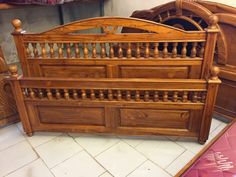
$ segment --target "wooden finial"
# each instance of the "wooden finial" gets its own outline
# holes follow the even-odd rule
[[[216,66],[213,66],[211,69],[211,79],[213,80],[217,80],[218,79],[218,75],[220,72],[220,68]]]
[[[10,72],[12,77],[18,77],[18,69],[17,65],[11,65],[9,66],[9,70]]]
[[[15,33],[19,33],[23,31],[22,26],[22,22],[18,19],[13,19],[12,22],[13,27],[14,25],[15,30],[14,31]]]
[[[218,22],[218,17],[216,15],[212,15],[209,17],[210,29],[215,29],[218,27],[216,26]]]

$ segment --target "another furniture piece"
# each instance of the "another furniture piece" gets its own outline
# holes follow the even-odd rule
[[[0,127],[3,126],[19,121],[19,119],[18,115],[15,101],[12,94],[10,85],[7,82],[6,84],[5,78],[10,76],[9,75],[9,74],[7,66],[4,60],[3,52],[2,51],[0,46]]]
[[[176,173],[176,177],[200,177],[204,176],[205,177],[228,176],[235,176],[236,172],[236,165],[235,167],[236,161],[236,145],[235,141],[236,135],[236,124],[235,120],[230,124],[218,135],[201,151],[177,174]]]
[[[208,137],[217,90],[220,82],[217,76],[219,71],[217,67],[212,67],[214,49],[218,31],[215,25],[217,19],[212,15],[212,25],[205,31],[185,31],[154,22],[130,18],[110,17],[88,19],[57,27],[43,33],[27,34],[22,28],[21,22],[17,19],[12,21],[15,28],[13,33],[23,72],[23,77],[17,75],[17,66],[10,66],[12,76],[9,80],[14,92],[25,132],[30,136],[35,131],[93,132],[99,133],[139,135],[166,135],[185,136],[198,138],[199,143],[204,143]],[[147,31],[144,33],[119,33],[120,27],[136,28]],[[102,28],[103,33],[86,33],[87,29]]]
[[[235,8],[218,3],[214,2],[200,1],[195,0],[190,1],[184,0],[178,0],[162,5],[161,5],[148,10],[135,11],[131,16],[132,17],[150,20],[172,26],[187,30],[199,30],[201,31],[208,27],[211,23],[209,17],[213,15],[213,14],[218,17],[217,27],[220,31],[218,36],[215,57],[215,64],[219,67],[221,71],[219,75],[223,82],[220,87],[217,98],[215,109],[215,113],[226,118],[231,120],[236,117],[236,69],[235,50],[233,49],[236,45],[235,44],[236,39],[234,39],[236,31],[236,10]],[[134,32],[134,30],[127,29],[123,29],[123,32]]]

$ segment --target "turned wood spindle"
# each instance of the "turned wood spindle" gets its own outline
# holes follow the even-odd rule
[[[159,56],[159,51],[158,46],[159,48],[159,43],[155,42],[157,43],[154,43],[154,58],[158,58]]]
[[[126,92],[126,101],[130,101],[131,99],[131,94],[129,90],[127,91]]]
[[[127,58],[131,58],[132,57],[131,52],[132,52],[131,49],[131,43],[128,43],[127,54]]]
[[[140,91],[136,91],[135,94],[135,101],[140,101]]]
[[[149,58],[150,54],[149,45],[148,41],[145,45],[145,58]]]
[[[174,42],[173,45],[172,54],[172,58],[176,58],[177,56],[177,47],[178,43],[176,42]]]
[[[183,42],[182,47],[182,49],[181,54],[182,58],[186,58],[187,50],[187,42]]]
[[[40,44],[41,48],[41,52],[42,58],[47,58],[46,52],[45,43],[42,43]]]
[[[154,102],[158,102],[159,100],[159,92],[158,91],[154,91]]]
[[[117,99],[118,101],[122,100],[122,95],[120,90],[117,90]]]
[[[103,90],[99,90],[99,98],[100,100],[104,100],[104,95]]]
[[[70,43],[67,43],[66,46],[66,50],[67,58],[71,58],[71,50]]]
[[[89,53],[88,48],[88,44],[86,43],[84,43],[83,46],[84,57],[85,59],[88,58],[88,51]]]
[[[188,92],[186,91],[184,91],[182,96],[182,100],[183,102],[187,102],[188,100]]]
[[[110,58],[114,58],[114,52],[113,43],[109,43],[110,51],[109,49],[109,54]]]
[[[26,98],[27,98],[26,89],[27,88],[23,88],[21,89],[23,97]]]
[[[163,102],[167,102],[168,100],[168,91],[164,91],[163,96]]]
[[[32,57],[31,56],[31,51],[29,47],[29,43],[25,43],[25,47],[27,59],[28,58]]]
[[[92,43],[92,58],[96,58],[96,52],[97,54],[96,49],[96,43]]]
[[[163,21],[161,15],[160,14],[158,16],[160,24],[162,21]]]
[[[47,94],[47,97],[50,101],[52,98],[52,94],[51,89],[48,89],[46,90]]]
[[[58,58],[63,58],[63,48],[62,50],[63,44],[62,43],[58,43],[57,45],[58,49]]]
[[[64,98],[67,100],[70,98],[69,95],[68,89],[64,89]]]
[[[90,96],[91,100],[95,100],[96,99],[95,94],[93,89],[91,89],[90,92]]]
[[[34,58],[38,58],[40,56],[38,54],[37,43],[32,43],[33,50]]]
[[[86,92],[83,88],[81,91],[81,96],[82,100],[86,99],[87,97]]]
[[[76,99],[74,100],[78,99],[78,94],[76,89],[73,89],[73,99]]]
[[[61,99],[61,94],[59,90],[59,89],[54,90],[56,91],[56,95],[55,93],[56,99]]]
[[[106,54],[105,43],[102,43],[100,44],[101,48],[101,58],[105,58],[106,56]]]
[[[136,43],[136,58],[140,58],[141,54],[140,56],[140,43]]]
[[[203,102],[204,103],[206,99],[206,92],[202,92],[201,97],[201,102]]]
[[[31,99],[35,99],[35,93],[33,89],[31,87],[29,90],[29,95]]]
[[[118,53],[118,58],[122,58],[123,56],[123,54],[122,43],[119,43],[118,46],[119,46]]]
[[[192,102],[196,103],[198,100],[198,92],[193,92],[193,95]]]
[[[148,102],[149,100],[149,91],[145,91],[144,96],[144,101]]]
[[[202,42],[201,45],[201,47],[199,55],[200,58],[203,58],[205,49],[205,42]]]
[[[163,47],[164,47],[163,52],[163,58],[167,58],[168,56],[168,42],[164,42]]]
[[[75,58],[80,58],[80,53],[79,44],[77,43],[74,44],[75,52]]]
[[[49,45],[50,51],[50,58],[54,58],[55,57],[54,54],[54,44],[52,43],[47,44]]]
[[[196,50],[197,46],[197,42],[193,42],[192,44],[191,55],[190,54],[191,58],[195,58],[197,53],[197,48]]]
[[[109,101],[113,100],[113,95],[112,90],[108,90],[108,99]]]
[[[178,100],[178,92],[175,91],[173,94],[173,102],[177,102]]]
[[[44,97],[42,89],[37,90],[39,91],[39,98],[42,99]]]

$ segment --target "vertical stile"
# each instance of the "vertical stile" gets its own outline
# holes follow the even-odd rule
[[[111,101],[113,100],[113,95],[112,90],[108,90],[108,100]]]
[[[197,48],[196,50],[197,44],[197,42],[193,42],[192,44],[191,55],[190,54],[191,58],[195,58],[197,53]]]
[[[168,102],[168,91],[164,91],[163,96],[163,102]]]
[[[159,95],[158,91],[154,91],[154,102],[158,102],[159,100]]]
[[[186,91],[184,91],[182,96],[182,100],[183,102],[187,102],[188,100],[188,92]]]
[[[144,96],[144,101],[148,102],[149,100],[149,91],[145,91]]]
[[[55,57],[54,54],[54,44],[52,43],[47,44],[49,45],[50,51],[50,58],[54,58]]]
[[[57,44],[58,48],[58,58],[63,58],[63,48],[62,50],[63,44],[61,43],[59,43]]]
[[[182,51],[181,52],[182,58],[186,58],[187,50],[187,42],[183,42],[182,47]]]
[[[47,95],[47,97],[50,101],[52,98],[52,94],[51,89],[46,89]]]
[[[91,89],[90,92],[90,96],[91,100],[95,100],[96,99],[95,94],[93,89]]]
[[[56,95],[55,93],[56,99],[61,99],[61,94],[59,89],[54,90],[56,91]]]
[[[140,91],[137,90],[135,93],[135,101],[140,101]]]
[[[68,43],[67,42],[66,47],[67,58],[71,58],[71,50],[70,43]]]
[[[64,89],[64,97],[67,101],[70,97],[69,94],[68,89]]]
[[[75,58],[80,58],[80,53],[79,44],[77,43],[74,44],[75,52]]]
[[[96,58],[96,52],[97,54],[96,49],[96,43],[92,43],[92,58]]]
[[[174,42],[173,45],[172,54],[172,58],[176,58],[177,56],[177,47],[178,43],[176,42]]]
[[[173,94],[173,102],[177,102],[178,100],[178,92],[176,90]]]
[[[109,49],[109,54],[110,58],[114,58],[114,52],[113,43],[109,43],[110,51]]]
[[[149,45],[148,41],[145,45],[145,58],[149,58],[150,54]]]
[[[42,43],[40,44],[41,48],[41,52],[42,58],[47,58],[46,52],[45,43]]]
[[[86,99],[87,97],[86,92],[83,88],[81,91],[81,96],[82,100]]]
[[[33,50],[34,58],[38,58],[40,56],[38,54],[37,43],[32,43]]]
[[[88,45],[89,44],[85,43],[83,45],[84,49],[83,47],[84,57],[85,59],[88,58]]]
[[[168,42],[164,42],[163,47],[164,45],[163,54],[163,58],[167,58],[168,56]]]
[[[76,89],[73,89],[73,99],[77,100],[78,98],[78,94]]]
[[[154,58],[158,58],[159,56],[159,51],[158,46],[159,48],[159,44],[160,43],[156,42],[154,44]]]
[[[205,49],[205,42],[202,42],[201,45],[200,54],[199,52],[199,57],[203,58]]]
[[[127,58],[131,58],[132,57],[131,52],[131,43],[129,41],[127,51]]]
[[[129,90],[127,90],[126,93],[126,101],[130,101],[131,99],[131,94]]]
[[[104,95],[103,90],[99,90],[99,98],[100,100],[104,100]]]
[[[118,46],[119,46],[118,53],[118,58],[122,58],[123,56],[123,54],[122,43],[119,43]]]
[[[101,44],[101,58],[105,58],[106,56],[106,54],[105,43],[101,43],[100,46]]]

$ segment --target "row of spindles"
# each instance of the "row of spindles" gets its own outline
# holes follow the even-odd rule
[[[25,97],[28,97],[32,99],[39,98],[41,99],[46,98],[50,100],[54,98],[57,99],[83,99],[81,100],[89,99],[93,100],[97,99],[102,100],[108,99],[110,101],[116,100],[119,101],[124,100],[129,101],[133,100],[138,101],[142,101],[142,100],[146,102],[152,101],[157,102],[161,101],[166,102],[172,101],[173,102],[189,102],[189,101],[194,103],[199,102],[204,102],[206,97],[206,96],[205,92],[190,92],[186,91],[182,92],[175,91],[169,92],[171,91],[147,91],[149,90],[143,91],[138,90],[134,91],[126,90],[127,91],[121,90],[96,90],[92,89],[88,90],[82,89],[80,91],[76,90],[71,90],[65,89],[61,90],[57,89],[37,89],[35,90],[31,88],[24,90],[23,88],[23,93]]]
[[[32,53],[31,51],[29,43],[26,43],[25,48],[27,57],[30,58],[33,52],[33,58],[38,58],[41,56],[43,58],[64,58],[64,49],[66,54],[66,58],[89,58],[91,48],[91,58],[98,58],[97,53],[100,52],[100,57],[105,58],[109,56],[109,58],[115,58],[114,43],[109,43],[108,47],[109,49],[109,55],[107,53],[107,47],[106,43],[100,43],[100,50],[98,51],[97,47],[97,43],[93,43],[89,44],[87,43],[83,43],[82,46],[77,43],[73,43],[73,45],[70,43],[63,44],[61,43],[57,43],[57,50],[55,50],[55,44],[51,43],[48,43],[49,51],[47,52],[48,48],[46,48],[46,43],[39,43],[40,49],[38,48],[36,43],[32,43]],[[152,43],[146,42],[148,43],[119,43],[115,46],[118,48],[118,54],[116,54],[119,59],[124,57],[129,58],[135,57],[136,58],[140,58],[142,53],[145,58],[151,58],[149,57],[160,58],[178,58],[178,47],[180,43],[176,42],[172,43],[165,42],[160,44],[161,43]],[[190,57],[193,58],[197,57],[197,55],[202,58],[204,54],[205,43],[203,41],[200,45],[196,42],[191,42],[191,46]],[[188,51],[188,42],[182,42],[181,44],[182,48],[179,56],[186,59]],[[83,54],[81,54],[80,47],[82,47]],[[160,55],[160,47],[163,48]],[[200,50],[198,52],[197,48],[200,46]],[[41,51],[40,55],[39,54],[39,50]]]

